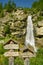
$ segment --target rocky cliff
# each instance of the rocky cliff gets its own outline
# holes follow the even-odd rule
[[[43,20],[40,21],[39,20],[36,26],[36,43],[42,46],[43,46]]]
[[[10,35],[10,38],[13,38],[21,42],[22,43],[21,41],[24,41],[25,36],[26,32],[26,22],[28,14],[25,14],[23,10],[19,9],[18,8],[16,12],[13,11],[12,13],[5,12],[5,16],[2,18],[0,18],[0,37],[3,38],[7,37],[8,36],[9,37]]]
[[[10,13],[7,12],[4,12],[5,16],[3,18],[0,18],[0,38],[6,38],[8,35],[9,37],[14,39],[20,42],[20,43],[24,43],[24,40],[25,40],[25,35],[26,35],[27,17],[29,15],[29,13],[25,13],[23,9],[18,9],[15,12],[14,11]],[[38,12],[37,14],[32,14],[33,25],[34,25],[34,34],[35,34],[36,43],[39,44],[43,45],[43,19],[41,21],[39,15],[40,15],[40,12]],[[39,19],[39,20],[38,19]],[[40,21],[39,20],[40,20]]]

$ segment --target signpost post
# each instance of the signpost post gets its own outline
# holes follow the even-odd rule
[[[9,65],[14,65],[14,57],[9,57]]]

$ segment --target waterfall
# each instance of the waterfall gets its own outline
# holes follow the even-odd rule
[[[27,31],[25,40],[25,44],[26,46],[31,45],[34,49],[34,51],[36,51],[35,42],[34,36],[33,29],[32,17],[30,16],[28,16],[27,21]]]

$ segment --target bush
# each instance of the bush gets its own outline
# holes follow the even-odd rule
[[[2,3],[0,3],[0,18],[3,17],[4,17],[4,15]]]
[[[7,35],[5,34],[10,34],[10,26],[8,24],[4,26],[4,34]]]
[[[29,12],[31,10],[28,8],[23,8],[23,10],[25,14]]]
[[[2,12],[4,11],[0,12],[0,18],[4,17],[4,12]]]
[[[31,58],[30,61],[30,65],[42,65],[43,63],[43,48],[39,49],[36,57],[35,58]]]
[[[0,44],[0,54],[3,54],[5,51],[3,47],[3,44]]]
[[[23,60],[18,57],[17,57],[14,62],[16,63],[13,65],[24,65]]]
[[[2,55],[0,55],[0,65],[8,65],[8,59],[6,58]]]

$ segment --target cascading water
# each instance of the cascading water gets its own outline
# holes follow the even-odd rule
[[[27,21],[27,31],[26,35],[25,44],[26,46],[31,45],[34,49],[35,53],[36,51],[35,42],[33,30],[33,25],[31,17],[32,18],[31,16],[28,16]]]

